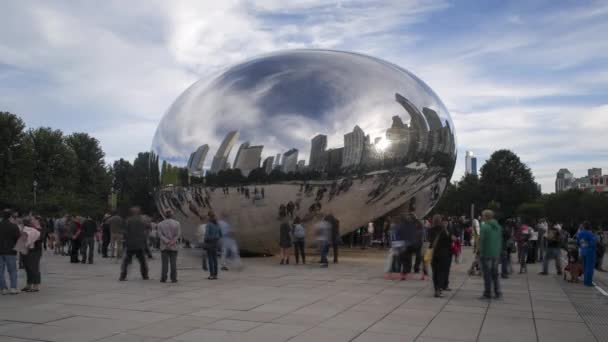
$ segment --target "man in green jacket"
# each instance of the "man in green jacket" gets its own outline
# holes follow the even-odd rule
[[[480,232],[480,258],[482,266],[482,270],[484,281],[484,288],[483,299],[491,299],[492,284],[494,289],[495,298],[501,298],[501,294],[498,276],[498,269],[499,259],[502,249],[502,228],[494,218],[494,213],[490,210],[484,210],[482,213],[482,222]]]

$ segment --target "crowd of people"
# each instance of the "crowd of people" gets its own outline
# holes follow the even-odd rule
[[[532,224],[519,219],[508,219],[499,224],[491,210],[485,210],[478,219],[468,220],[463,217],[447,217],[436,215],[426,220],[419,220],[412,213],[387,217],[378,230],[372,221],[361,231],[363,246],[371,245],[374,237],[380,237],[381,245],[388,248],[385,270],[385,278],[405,280],[417,278],[424,280],[432,276],[435,297],[443,297],[445,291],[451,291],[449,284],[451,264],[461,262],[462,246],[473,246],[473,258],[469,271],[469,275],[482,275],[484,280],[483,299],[502,297],[499,278],[507,279],[514,273],[512,259],[516,258],[520,274],[526,273],[529,264],[542,263],[540,275],[548,275],[551,261],[555,264],[556,274],[576,283],[582,276],[584,285],[592,286],[594,270],[603,271],[602,262],[607,241],[602,230],[593,230],[589,222],[584,222],[574,229],[563,228],[559,223],[550,223],[543,219]],[[127,280],[129,266],[135,256],[139,264],[142,279],[150,279],[147,259],[152,258],[151,247],[160,250],[161,258],[160,282],[177,282],[177,258],[180,245],[184,245],[180,223],[174,219],[172,208],[163,213],[164,219],[152,219],[142,214],[138,207],[133,207],[126,218],[115,212],[105,215],[98,223],[90,217],[74,216],[67,214],[60,218],[46,219],[32,213],[24,215],[7,209],[3,211],[0,223],[0,288],[3,294],[40,291],[41,278],[40,261],[44,250],[50,249],[57,255],[69,256],[70,263],[94,264],[95,255],[120,260],[120,281]],[[342,240],[339,220],[331,213],[323,216],[308,228],[302,219],[293,212],[294,203],[290,202],[279,213],[279,227],[280,265],[289,265],[292,253],[295,257],[295,264],[306,264],[307,238],[312,238],[320,254],[320,267],[328,267],[329,248],[333,249],[333,262],[338,263],[338,251]],[[238,245],[226,213],[215,214],[211,209],[206,215],[200,214],[199,243],[203,249],[202,268],[209,271],[209,280],[218,279],[218,268],[224,271],[241,268]],[[17,267],[24,268],[26,275],[26,285],[19,291],[17,287]],[[562,256],[565,252],[566,265],[562,265]],[[8,286],[4,275],[6,270],[9,277]]]
[[[430,265],[436,297],[443,297],[445,291],[451,291],[449,284],[450,269],[453,262],[459,262],[462,252],[462,246],[473,246],[473,260],[469,271],[469,275],[482,275],[484,280],[484,290],[482,298],[502,298],[499,279],[508,279],[513,272],[512,256],[516,255],[520,273],[527,273],[527,265],[542,262],[540,275],[549,275],[549,262],[554,261],[557,275],[562,275],[569,281],[578,282],[581,275],[586,286],[593,286],[593,270],[603,271],[602,262],[606,246],[606,240],[601,229],[593,231],[589,222],[584,222],[575,229],[564,229],[560,223],[549,224],[545,219],[538,220],[535,225],[523,223],[520,219],[507,219],[503,225],[499,224],[491,210],[485,210],[479,219],[450,218],[435,214],[430,220],[419,220],[411,214],[391,217],[384,221],[382,232],[382,245],[387,245],[389,249],[385,267],[385,278],[406,280],[412,278],[412,268],[414,274],[423,273],[421,279],[427,279]],[[362,234],[363,246],[371,245],[371,238],[375,232],[374,223],[370,222]],[[562,254],[565,250],[567,265],[562,267]]]

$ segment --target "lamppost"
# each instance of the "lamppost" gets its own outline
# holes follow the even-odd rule
[[[37,189],[38,183],[35,179],[33,182],[33,203],[35,207],[36,205],[37,193]]]

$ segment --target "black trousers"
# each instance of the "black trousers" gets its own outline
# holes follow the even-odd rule
[[[24,267],[26,272],[27,284],[37,285],[41,283],[40,260],[42,255],[42,251],[38,249],[34,249],[29,251],[28,255],[22,255],[22,259]]]
[[[414,246],[409,245],[401,255],[401,272],[404,273],[411,273],[412,269],[412,257],[415,253],[415,246]]]
[[[108,249],[110,242],[110,236],[108,235],[103,235],[101,248],[101,252],[103,257],[107,257],[108,255]]]
[[[294,243],[294,248],[296,263],[299,263],[300,255],[303,263],[305,263],[305,256],[304,245],[305,243],[303,239],[301,240],[295,240]]]
[[[167,281],[167,274],[170,267],[170,277],[172,281],[177,281],[177,256],[178,252],[170,250],[162,250],[161,253],[161,281]]]
[[[441,290],[447,287],[449,275],[449,269],[451,262],[451,256],[445,255],[437,255],[433,257],[431,264],[433,275],[433,282],[435,290]]]
[[[71,263],[75,263],[79,262],[79,258],[78,257],[81,244],[81,241],[78,239],[74,240],[71,240],[70,257],[70,261]]]
[[[334,242],[333,244],[332,242],[333,256],[333,261],[334,263],[338,263],[338,251],[339,247],[338,243]]]
[[[420,272],[420,268],[422,261],[422,245],[415,245],[414,247],[415,251],[415,255],[414,270],[415,273],[419,273]]]
[[[87,259],[89,263],[93,263],[94,252],[95,242],[94,237],[85,237],[82,239],[81,246],[81,253],[82,259],[81,259],[83,263],[87,261]]]
[[[140,265],[140,271],[142,278],[148,278],[148,268],[146,259],[144,253],[144,249],[137,250],[127,250],[121,266],[121,271],[120,278],[125,279],[127,275],[128,271],[128,267],[132,262],[133,256],[136,257]]]

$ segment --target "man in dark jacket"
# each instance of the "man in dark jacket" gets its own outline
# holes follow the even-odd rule
[[[10,284],[10,293],[5,283],[4,272],[0,275],[0,289],[3,294],[18,294],[17,285],[17,254],[14,248],[20,236],[20,232],[19,227],[10,221],[12,213],[10,210],[5,209],[2,214],[2,220],[0,223],[0,269],[4,270],[6,268],[9,274]]]
[[[326,220],[331,226],[331,240],[333,252],[333,262],[334,264],[338,263],[338,252],[340,237],[339,221],[334,215],[330,213],[326,218]]]
[[[93,265],[93,260],[95,245],[95,234],[97,230],[97,225],[93,219],[89,215],[85,220],[82,225],[81,246],[81,254],[82,258],[81,261],[84,265],[87,261],[87,253],[88,255],[88,263]]]
[[[123,260],[121,268],[120,281],[125,281],[127,276],[128,266],[131,264],[133,256],[137,258],[140,265],[140,271],[143,279],[145,280],[149,279],[147,262],[145,257],[146,239],[146,224],[141,216],[139,207],[134,207],[130,209],[130,216],[127,220],[125,226],[124,236],[126,248],[126,255]]]

